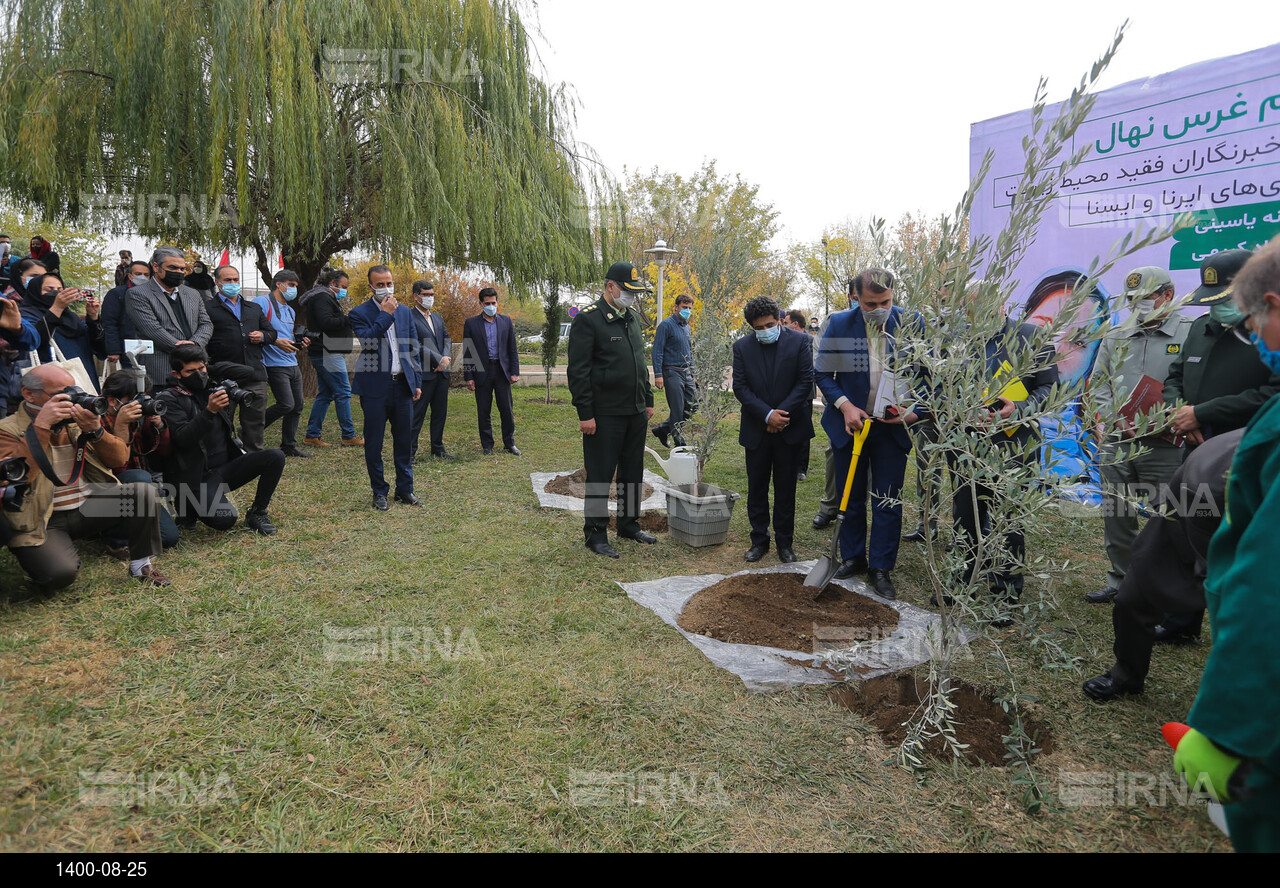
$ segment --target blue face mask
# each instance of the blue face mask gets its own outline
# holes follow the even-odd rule
[[[495,316],[497,312],[497,304],[487,304],[482,306],[482,310],[485,315],[491,317]]]
[[[687,321],[691,316],[691,309],[687,308],[679,310],[679,315],[682,319]]]
[[[293,301],[297,295],[297,286],[287,287],[284,293],[285,301]]]
[[[235,282],[228,282],[220,285],[221,292],[229,298],[234,298],[240,296],[242,284]]]
[[[1280,350],[1273,350],[1268,347],[1266,343],[1259,334],[1253,333],[1250,338],[1257,349],[1263,363],[1274,373],[1280,373]]]
[[[344,300],[347,296],[347,288],[342,288],[335,292],[335,298],[339,300]]]
[[[1212,307],[1209,312],[1211,319],[1226,326],[1230,326],[1235,324],[1244,319],[1245,315],[1233,302],[1224,302]]]
[[[781,325],[776,325],[770,328],[762,330],[758,329],[754,331],[758,341],[762,344],[773,344],[779,339],[781,331]]]

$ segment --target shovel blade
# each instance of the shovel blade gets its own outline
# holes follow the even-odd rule
[[[817,561],[806,577],[804,587],[813,589],[814,598],[820,594],[830,582],[838,568],[838,564],[828,555],[823,555]]]

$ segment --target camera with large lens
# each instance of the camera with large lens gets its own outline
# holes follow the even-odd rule
[[[0,482],[3,486],[0,490],[0,497],[5,510],[13,512],[20,511],[22,507],[24,497],[31,485],[26,482],[27,474],[27,464],[24,457],[14,457],[0,461]]]
[[[307,347],[303,341],[309,339],[312,345],[320,342],[323,335],[322,331],[306,329],[299,331],[295,331],[293,343],[297,349],[302,350]]]
[[[132,400],[140,405],[141,411],[143,417],[163,416],[167,409],[165,403],[145,393],[140,393]]]
[[[89,411],[99,416],[103,416],[107,414],[109,407],[107,398],[88,393],[79,387],[72,385],[63,389],[61,393],[69,395],[72,403]]]
[[[233,380],[224,380],[214,385],[210,390],[210,396],[220,391],[226,393],[230,404],[244,406],[253,406],[254,392],[239,387]]]

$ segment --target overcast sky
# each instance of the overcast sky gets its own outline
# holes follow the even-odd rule
[[[1063,100],[1101,53],[1126,17],[1131,25],[1101,88],[1269,45],[1280,37],[1280,11],[1274,2],[1238,2],[1222,6],[1185,2],[958,3],[812,0],[766,3],[753,0],[652,0],[613,3],[596,0],[538,0],[534,23],[548,78],[573,84],[579,99],[577,136],[595,149],[614,174],[655,167],[687,174],[714,158],[721,173],[736,173],[761,186],[761,196],[779,209],[783,240],[818,240],[824,226],[851,216],[875,214],[894,220],[904,211],[950,212],[968,184],[970,124],[1029,107],[1040,75],[1049,78],[1050,101]]]

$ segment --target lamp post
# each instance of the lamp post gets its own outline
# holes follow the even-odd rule
[[[663,294],[664,268],[669,256],[679,251],[668,247],[665,240],[660,239],[656,241],[655,246],[644,251],[646,255],[651,255],[659,266],[659,273],[657,283],[657,310],[655,324],[661,322],[664,317]]]
[[[824,235],[821,241],[824,255],[824,314],[829,317],[830,312],[829,303],[829,292],[830,272],[828,246],[829,242],[827,237]]]

